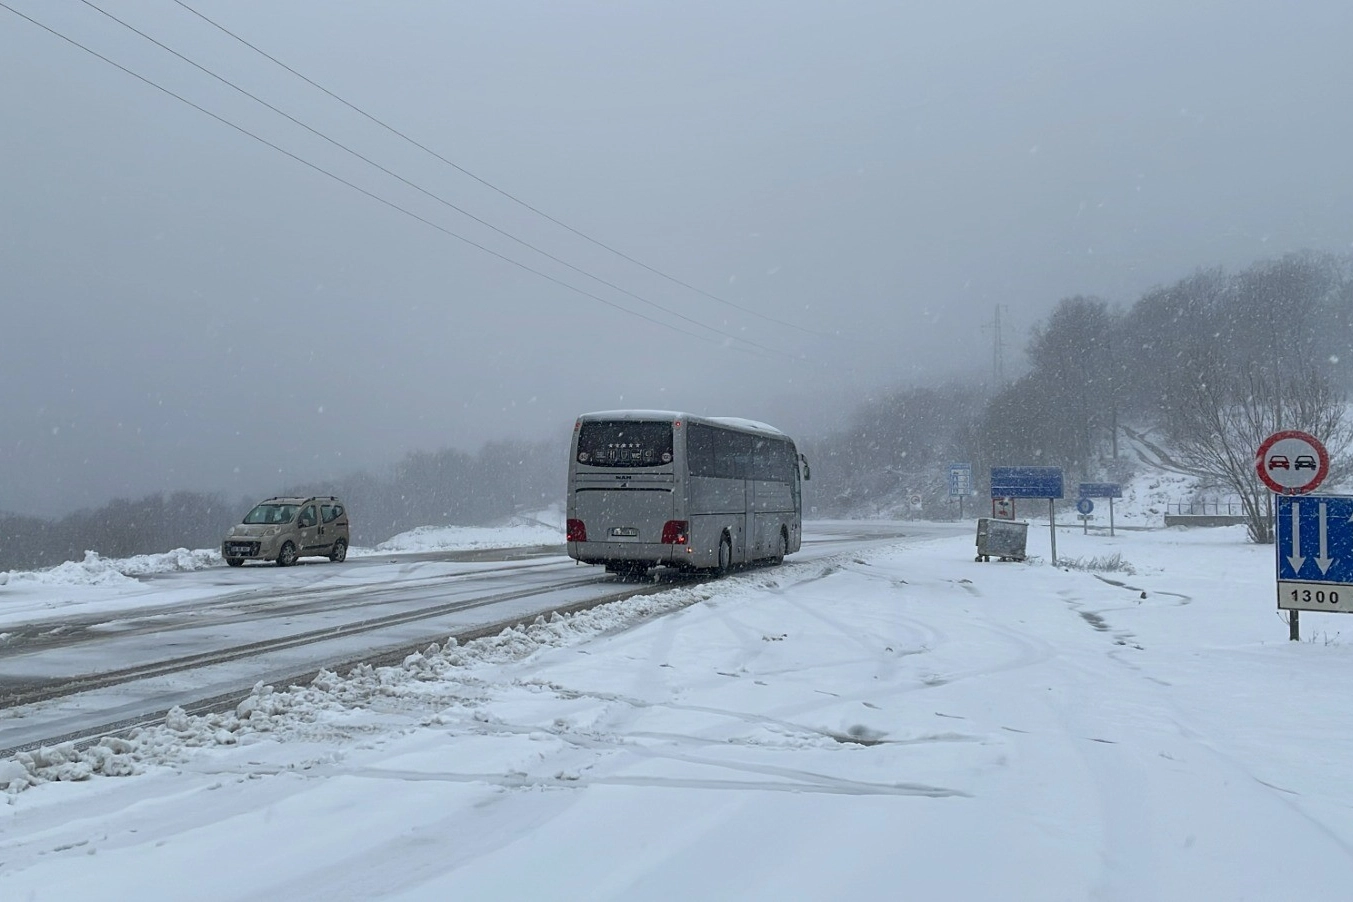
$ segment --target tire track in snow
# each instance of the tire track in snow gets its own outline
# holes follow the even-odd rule
[[[783,770],[787,780],[728,780],[670,777],[630,776],[614,774],[574,778],[544,777],[515,774],[434,772],[375,769],[336,769],[326,775],[321,768],[318,777],[338,775],[421,782],[483,783],[509,789],[568,789],[607,785],[685,790],[705,790],[743,792],[750,790],[792,793],[818,793],[853,796],[900,796],[933,798],[972,797],[967,791],[915,783],[871,783],[773,767],[730,767],[728,762],[709,761],[692,757],[663,755],[674,760],[771,775]]]

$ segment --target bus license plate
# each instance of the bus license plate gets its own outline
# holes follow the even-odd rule
[[[611,530],[612,537],[638,537],[638,529],[635,527],[616,527]]]

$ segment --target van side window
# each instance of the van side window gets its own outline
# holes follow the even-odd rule
[[[314,505],[308,505],[303,510],[298,520],[298,526],[305,527],[315,526],[317,522],[315,509]]]
[[[321,512],[322,522],[327,524],[337,519],[338,515],[338,509],[336,505],[329,504],[325,504],[321,506]]]

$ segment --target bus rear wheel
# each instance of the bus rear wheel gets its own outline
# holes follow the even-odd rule
[[[721,538],[718,553],[718,562],[716,568],[716,573],[721,576],[726,574],[730,571],[732,563],[732,556],[731,539],[726,532]]]

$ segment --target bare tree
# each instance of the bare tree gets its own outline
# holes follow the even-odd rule
[[[1179,387],[1165,424],[1176,460],[1194,474],[1214,481],[1234,491],[1240,497],[1252,542],[1268,544],[1273,542],[1272,495],[1258,477],[1254,458],[1259,445],[1273,433],[1287,428],[1305,431],[1320,439],[1337,461],[1335,476],[1346,467],[1342,456],[1352,437],[1345,419],[1345,394],[1320,371],[1308,365],[1296,365],[1280,373],[1258,365],[1245,366],[1237,375],[1214,350],[1195,359],[1195,379]]]

